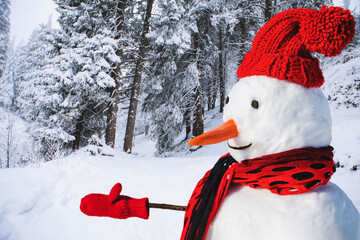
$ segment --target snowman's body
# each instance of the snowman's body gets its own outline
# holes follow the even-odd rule
[[[319,187],[309,192],[298,195],[292,195],[282,196],[274,194],[267,190],[263,189],[254,189],[247,187],[239,186],[233,186],[229,191],[208,230],[207,240],[285,240],[359,240],[359,214],[351,201],[339,187],[332,183],[328,183],[327,185]]]
[[[338,240],[359,240],[359,213],[345,193],[334,184],[330,183],[303,194],[282,196],[274,194],[265,189],[253,189],[245,186],[233,185],[227,194],[210,227],[206,239],[225,240],[263,240],[268,239],[283,240],[320,240],[325,239]],[[232,89],[224,113],[224,122],[232,118],[235,122],[239,133],[237,137],[228,140],[230,153],[237,161],[304,147],[320,147],[329,146],[331,141],[331,119],[327,101],[320,88],[306,88],[298,84],[263,76],[253,76],[241,79]],[[235,148],[250,146],[240,150]]]
[[[359,214],[351,201],[339,187],[332,183],[328,183],[327,185],[319,187],[309,192],[298,195],[292,195],[282,196],[271,193],[267,190],[263,189],[253,189],[248,187],[236,186],[232,187],[225,198],[210,227],[207,236],[206,240],[234,240],[238,239],[245,240],[265,240],[269,239],[280,240],[359,240]]]

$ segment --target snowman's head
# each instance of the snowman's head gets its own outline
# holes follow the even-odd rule
[[[338,7],[323,7],[319,10],[305,9],[292,9],[279,13],[261,28],[255,37],[252,46],[251,51],[247,53],[237,73],[240,79],[229,92],[224,113],[224,125],[197,137],[190,141],[188,145],[203,145],[227,141],[232,156],[239,161],[248,158],[259,157],[263,155],[275,153],[296,148],[329,146],[331,139],[331,123],[329,109],[327,101],[319,87],[325,82],[317,59],[311,56],[311,52],[317,52],[329,56],[335,56],[340,53],[352,39],[355,33],[355,22],[349,11]]]
[[[302,147],[316,147],[329,146],[331,139],[331,122],[330,113],[327,101],[320,88],[307,88],[300,85],[286,81],[280,81],[274,78],[262,76],[253,76],[241,79],[231,90],[227,98],[223,117],[224,123],[233,120],[235,124],[238,134],[236,137],[227,140],[231,155],[238,161],[248,158],[258,157],[264,155]]]
[[[307,88],[294,83],[264,76],[253,76],[240,79],[233,87],[226,98],[226,103],[223,116],[224,124],[221,126],[195,138],[188,143],[191,145],[202,145],[214,143],[222,141],[227,141],[230,154],[238,161],[297,148],[308,147],[319,147],[328,146],[331,141],[331,120],[329,107],[326,99],[320,88]]]

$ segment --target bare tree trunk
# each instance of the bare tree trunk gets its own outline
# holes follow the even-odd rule
[[[197,87],[195,90],[195,96],[194,94],[195,102],[195,110],[194,114],[193,131],[193,135],[196,136],[200,135],[205,132],[204,131],[203,114],[202,98],[201,97],[200,87]]]
[[[74,137],[75,135],[75,140],[73,142],[73,150],[76,150],[80,148],[80,145],[82,133],[83,127],[83,123],[85,112],[84,110],[81,114],[80,118],[77,121],[76,127],[75,128],[75,132]]]
[[[119,78],[121,74],[121,68],[119,64],[112,72],[111,76],[115,81],[115,86],[110,89],[110,98],[113,100],[109,104],[108,108],[107,119],[107,123],[105,135],[105,143],[113,148],[115,147],[116,127],[117,116],[118,108],[118,102]],[[115,38],[120,39],[120,31],[122,30],[124,18],[124,12],[126,5],[126,0],[118,1],[117,8],[117,12],[119,16],[117,20],[116,29],[117,27],[118,36]],[[123,52],[121,48],[116,51],[117,56],[121,57]]]
[[[204,133],[204,129],[203,116],[204,112],[202,104],[202,98],[200,89],[201,87],[201,77],[202,77],[199,57],[201,49],[200,48],[200,39],[199,32],[194,32],[193,34],[194,48],[194,58],[196,62],[198,71],[199,71],[199,84],[194,90],[194,96],[195,110],[193,114],[194,119],[193,120],[193,128],[192,130],[193,136],[197,136],[203,133]],[[197,22],[198,27],[199,29],[199,22]]]
[[[14,122],[15,120],[9,115],[8,114],[7,126],[8,124],[6,131],[6,168],[10,168],[10,164],[11,156],[14,150],[13,148],[14,142],[14,132],[13,134],[14,128]]]
[[[214,109],[215,107],[217,95],[216,86],[216,80],[214,80],[214,87],[212,93],[211,105],[211,109]]]
[[[146,47],[148,44],[147,40],[146,35],[149,31],[150,26],[149,21],[151,14],[153,4],[154,0],[147,0],[147,7],[144,21],[143,30],[141,37],[141,40],[139,50],[139,57],[136,64],[134,80],[131,93],[130,103],[127,122],[123,151],[130,153],[132,152],[133,139],[136,119],[137,109],[140,94],[141,80],[143,67],[143,63],[145,55]]]
[[[118,77],[120,74],[121,69],[119,65],[114,71],[112,74],[112,78],[117,79],[116,81],[116,85],[110,89],[110,97],[112,100],[109,105],[108,108],[107,125],[105,135],[105,143],[113,148],[115,147],[116,127],[117,116],[118,108],[118,98],[119,94],[118,92],[119,86],[119,82]]]
[[[207,107],[208,111],[214,109],[215,107],[216,98],[217,94],[218,87],[217,86],[218,72],[216,71],[214,75],[209,81],[207,92]],[[218,69],[218,64],[214,65],[215,70],[216,69]]]
[[[194,118],[193,125],[193,135],[196,136],[200,135],[204,132],[203,115],[202,99],[201,94],[200,87],[201,81],[199,78],[199,86],[196,87],[194,94],[195,112],[193,113]],[[200,38],[198,31],[194,34],[194,40],[195,54],[196,54],[195,58],[197,62],[197,70],[198,68],[200,78],[202,77],[199,61],[200,48],[199,44]]]
[[[271,18],[272,16],[272,1],[274,0],[265,0],[265,4],[264,15],[267,23]]]
[[[207,92],[207,110],[210,111],[211,109],[211,104],[212,98],[211,87]]]
[[[215,74],[213,78],[212,79],[210,93],[210,103],[209,110],[215,109],[216,100],[218,91],[218,83],[219,75],[218,71],[215,71]],[[219,66],[217,65],[219,64],[218,61],[217,61],[214,67],[216,69],[218,69]]]
[[[224,109],[225,99],[225,83],[224,74],[223,55],[223,35],[221,23],[220,23],[218,35],[219,41],[219,70],[219,83],[220,101],[220,113],[222,113]]]
[[[7,154],[7,166],[5,167],[9,168],[10,166],[10,156],[11,152],[10,151],[12,144],[12,135],[13,125],[11,119],[9,122],[9,126],[8,126],[9,128],[7,134],[8,132],[7,137],[7,152],[6,150]]]
[[[186,131],[186,135],[185,139],[187,139],[188,138],[190,133],[191,133],[191,117],[190,104],[188,104],[186,108],[186,110],[184,114],[185,124]]]

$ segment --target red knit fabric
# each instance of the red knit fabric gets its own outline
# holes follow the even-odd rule
[[[205,233],[203,237],[193,239],[205,239],[207,231],[221,203],[224,198],[229,187],[230,183],[237,183],[254,188],[264,188],[269,190],[273,193],[281,195],[290,195],[304,193],[322,185],[327,184],[336,169],[333,159],[332,147],[315,148],[310,147],[306,148],[296,149],[274,154],[263,156],[258,158],[245,160],[240,163],[235,163],[230,166],[223,176],[215,196],[210,214],[207,220]],[[187,236],[191,225],[191,216],[201,200],[199,197],[203,187],[209,176],[211,171],[208,171],[202,179],[198,183],[190,199],[186,209],[184,224],[181,240],[188,240]],[[228,153],[221,158],[228,157]]]
[[[335,56],[341,52],[352,39],[355,33],[355,22],[353,17],[348,10],[344,10],[339,7],[334,7],[326,8],[324,5],[321,10],[303,9],[291,9],[280,13],[275,16],[260,29],[253,42],[251,51],[247,53],[241,65],[237,71],[237,74],[240,78],[257,75],[261,75],[297,83],[309,88],[314,87],[319,87],[324,83],[324,78],[320,68],[318,59],[312,57],[310,52],[317,52],[329,56]]]
[[[144,219],[148,219],[149,215],[148,198],[136,199],[126,196],[120,195],[122,188],[121,184],[117,183],[112,188],[109,195],[99,194],[95,194],[95,193],[87,195],[81,200],[80,208],[83,213],[89,216],[108,217],[116,218],[121,219],[126,219],[130,217],[136,217]]]
[[[307,192],[321,185],[325,185],[329,180],[331,176],[335,171],[335,165],[333,161],[333,155],[331,146],[324,148],[305,148],[292,150],[249,160],[245,160],[240,163],[233,166],[232,182],[237,183],[255,188],[264,188],[269,190],[273,193],[281,195],[289,195]]]

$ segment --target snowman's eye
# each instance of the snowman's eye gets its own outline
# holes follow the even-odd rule
[[[225,104],[228,104],[229,102],[229,97],[227,97],[225,101]]]
[[[259,107],[259,102],[257,100],[253,100],[251,103],[251,105],[254,109],[258,109]]]

